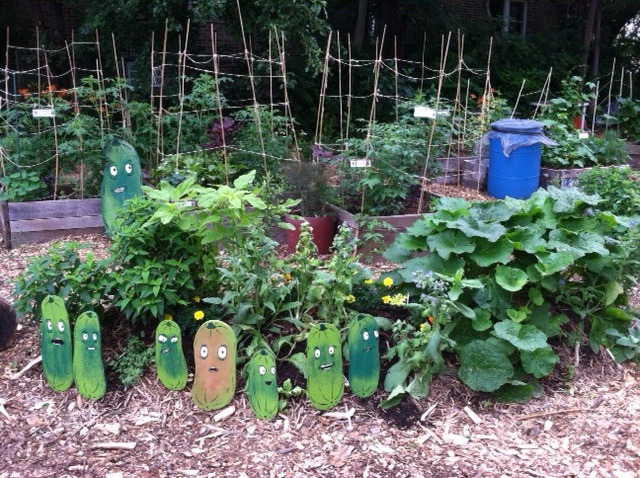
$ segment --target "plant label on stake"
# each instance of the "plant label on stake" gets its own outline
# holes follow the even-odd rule
[[[351,160],[350,161],[350,166],[353,168],[361,168],[370,167],[371,165],[371,160],[369,159],[353,159]]]

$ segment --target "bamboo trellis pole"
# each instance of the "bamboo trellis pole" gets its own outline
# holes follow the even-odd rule
[[[178,129],[176,145],[176,161],[178,161],[178,157],[180,150],[180,144],[184,111],[184,104],[186,77],[186,72],[187,54],[190,26],[190,19],[188,19],[185,35],[184,51],[179,54],[179,68],[181,68],[181,76],[179,84],[180,85],[179,98],[179,114]]]
[[[440,97],[445,76],[445,69],[451,36],[450,32],[445,45],[444,37],[443,36],[441,47],[441,56],[435,105],[436,115],[432,123],[427,148],[427,152],[423,169],[418,206],[417,211],[420,215],[424,206],[424,198],[426,190],[426,181],[428,170],[428,166],[432,148],[433,141],[435,134],[437,119],[437,115],[440,103]]]

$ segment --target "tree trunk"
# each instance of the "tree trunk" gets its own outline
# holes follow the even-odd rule
[[[585,28],[583,40],[583,77],[585,77],[587,73],[590,53],[592,44],[594,44],[594,40],[593,38],[596,15],[599,10],[599,0],[591,0],[589,6],[589,10],[585,25]]]
[[[364,45],[364,41],[368,16],[368,0],[358,0],[358,5],[357,18],[353,41],[354,47],[358,50],[362,50]]]

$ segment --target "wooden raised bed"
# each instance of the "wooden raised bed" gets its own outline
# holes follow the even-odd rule
[[[375,250],[379,247],[389,246],[393,241],[398,233],[403,232],[417,220],[422,217],[422,214],[406,214],[404,215],[382,216],[372,216],[368,218],[370,220],[384,222],[391,226],[394,229],[378,228],[372,231],[381,235],[381,244],[373,244],[361,243],[358,248],[363,260],[371,263],[384,262],[384,258]],[[336,216],[338,225],[345,224],[354,231],[354,237],[361,238],[361,232],[360,227],[355,215],[335,205],[329,204],[329,207]]]
[[[35,243],[44,242],[73,234],[91,234],[104,232],[100,208],[100,198],[85,199],[53,200],[15,203],[0,202],[0,226],[5,247],[9,249],[25,243]]]

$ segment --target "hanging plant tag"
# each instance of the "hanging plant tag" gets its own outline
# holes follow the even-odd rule
[[[350,160],[350,166],[354,168],[358,168],[369,167],[371,166],[371,160],[367,159],[352,159],[354,160]]]
[[[449,111],[445,110],[437,110],[434,108],[423,106],[414,106],[414,117],[423,118],[434,119],[438,116],[442,116],[447,117],[449,116]]]
[[[32,116],[35,118],[43,118],[47,117],[52,118],[56,116],[55,113],[55,109],[51,108],[43,108],[41,109],[32,109]]]
[[[589,137],[589,133],[587,132],[579,132],[579,136],[578,134],[579,139],[588,139]]]

